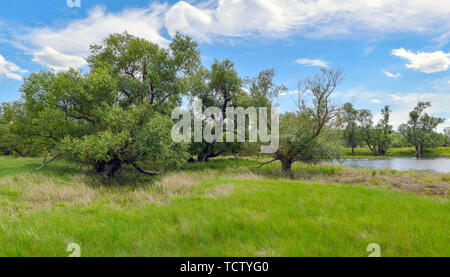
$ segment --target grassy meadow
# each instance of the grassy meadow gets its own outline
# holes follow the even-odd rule
[[[153,179],[124,174],[120,179],[114,182],[91,176],[85,169],[72,166],[62,161],[57,161],[38,171],[34,170],[42,163],[40,159],[20,159],[0,157],[0,256],[69,256],[65,246],[74,242],[81,246],[81,256],[324,256],[367,256],[366,246],[372,242],[381,245],[381,256],[450,256],[450,215],[449,188],[450,174],[405,171],[357,169],[324,164],[312,166],[296,163],[293,168],[293,176],[286,178],[280,174],[280,164],[275,163],[256,169],[259,162],[249,159],[217,159],[201,164],[189,164],[182,170]]]

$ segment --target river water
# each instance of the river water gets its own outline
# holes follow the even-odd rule
[[[449,173],[450,171],[450,158],[432,158],[428,159],[424,158],[420,159],[412,158],[398,158],[380,159],[376,158],[370,159],[365,159],[356,158],[352,159],[347,159],[341,162],[335,161],[330,161],[335,164],[340,164],[346,166],[362,168],[386,169],[405,170],[428,171],[434,172]]]

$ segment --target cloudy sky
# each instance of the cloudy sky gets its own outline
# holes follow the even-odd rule
[[[177,31],[191,36],[199,42],[203,61],[207,66],[215,59],[231,58],[242,76],[255,76],[261,69],[274,68],[277,74],[277,81],[288,87],[290,92],[279,96],[280,111],[293,110],[298,81],[323,67],[344,69],[346,79],[335,97],[342,102],[350,101],[358,108],[368,108],[378,115],[381,108],[388,103],[393,111],[392,122],[395,126],[407,120],[409,110],[420,100],[431,101],[433,105],[429,112],[434,115],[450,119],[450,0],[219,0],[180,1],[104,0],[80,0],[81,7],[76,7],[76,0],[16,0],[12,1],[0,0],[0,102],[16,100],[20,97],[20,86],[24,77],[31,72],[41,70],[61,71],[71,67],[86,71],[86,58],[91,43],[100,41],[110,33],[127,31],[165,47]],[[450,124],[449,119],[441,128]]]

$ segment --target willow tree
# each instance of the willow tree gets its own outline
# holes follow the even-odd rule
[[[387,151],[391,146],[392,142],[392,125],[389,124],[391,111],[389,105],[385,105],[381,111],[382,118],[379,121],[375,127],[375,138],[376,144],[378,147],[377,152],[378,150],[378,155],[385,155]]]
[[[444,122],[446,119],[431,116],[425,113],[425,109],[432,106],[430,102],[419,102],[416,106],[409,114],[409,119],[407,123],[399,125],[399,131],[405,138],[409,143],[415,147],[415,157],[419,158],[422,157],[424,148],[429,147],[437,147],[441,142],[439,134],[435,131],[438,125]]]
[[[285,87],[274,82],[275,72],[273,69],[262,70],[256,77],[243,79],[240,78],[233,64],[230,60],[226,60],[220,61],[216,60],[212,65],[210,70],[202,69],[194,79],[192,94],[192,100],[201,100],[203,110],[209,107],[216,107],[220,109],[221,113],[221,117],[217,125],[221,127],[225,130],[227,124],[234,125],[235,129],[223,131],[223,142],[207,142],[204,137],[201,141],[194,142],[190,145],[191,153],[197,156],[197,162],[205,162],[209,159],[225,153],[230,154],[235,154],[244,152],[254,154],[257,150],[260,144],[255,142],[250,142],[249,135],[250,116],[244,115],[245,124],[245,133],[238,134],[237,128],[239,117],[233,108],[241,108],[245,112],[249,108],[267,108],[269,114],[274,100],[280,92],[285,91]],[[227,136],[234,137],[233,142],[228,142]],[[244,140],[238,142],[238,137]],[[203,122],[203,126],[208,123]]]
[[[357,119],[358,112],[351,103],[348,102],[343,105],[341,119],[344,126],[343,132],[343,136],[344,142],[347,147],[351,147],[352,151],[352,154],[354,154],[354,148],[360,144],[360,133],[358,128]]]
[[[226,59],[222,61],[215,60],[211,66],[210,71],[204,68],[198,72],[191,82],[193,82],[191,86],[191,92],[192,102],[201,100],[202,106],[202,111],[209,107],[219,107],[222,113],[220,120],[222,127],[226,117],[226,109],[232,107],[237,107],[237,99],[244,94],[243,87],[243,82],[234,66],[232,61]],[[198,162],[205,162],[212,158],[228,152],[233,152],[233,147],[238,146],[234,143],[220,142],[207,142],[203,136],[201,141],[194,141],[190,146],[190,150],[191,154],[196,155]],[[205,121],[201,122],[205,126]],[[199,115],[193,115],[198,117]]]
[[[4,103],[0,105],[0,155],[9,155],[16,154],[24,157],[27,153],[28,146],[33,146],[31,137],[27,137],[23,135],[24,127],[28,124],[23,124],[24,122],[28,122],[27,117],[23,113],[23,104],[17,101],[16,102]]]
[[[444,128],[443,132],[445,140],[444,143],[447,147],[448,146],[450,145],[450,127],[445,127],[447,128]]]
[[[341,158],[340,140],[331,129],[334,120],[338,115],[340,110],[339,106],[333,103],[332,99],[333,93],[343,80],[343,75],[342,71],[322,68],[319,73],[300,82],[298,86],[299,90],[297,110],[295,113],[288,113],[281,116],[280,121],[279,149],[273,155],[273,159],[268,162],[271,162],[279,160],[282,164],[282,172],[290,175],[293,162],[300,161],[309,163],[313,163],[326,158]]]
[[[43,135],[51,135],[52,146],[48,148],[50,160],[62,156],[77,162],[91,166],[99,173],[112,177],[125,165],[130,165],[142,173],[152,175],[167,167],[177,166],[186,159],[186,152],[183,145],[174,143],[169,135],[173,123],[170,117],[170,111],[181,103],[182,94],[186,91],[189,77],[199,66],[199,53],[196,43],[189,38],[177,34],[167,48],[162,48],[152,42],[124,33],[111,35],[100,44],[91,46],[91,54],[87,60],[90,68],[89,72],[84,74],[74,69],[59,73],[49,72],[32,73],[25,81],[22,87],[24,106],[34,117],[34,123],[40,126],[39,132]],[[47,125],[48,119],[52,124]],[[151,170],[143,169],[148,166]]]
[[[387,104],[381,111],[382,118],[380,120],[375,126],[373,123],[373,116],[371,111],[366,109],[359,110],[357,116],[357,122],[359,123],[361,140],[362,139],[367,146],[371,151],[373,156],[385,155],[387,151],[392,145],[392,127],[389,123],[390,116],[391,110]]]

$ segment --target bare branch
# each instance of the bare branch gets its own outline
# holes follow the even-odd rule
[[[325,125],[336,117],[339,110],[338,106],[332,103],[330,97],[338,85],[344,80],[343,73],[341,70],[326,69],[322,68],[319,74],[299,82],[298,87],[299,91],[297,103],[298,108],[301,113],[308,114],[312,117],[314,126],[311,136],[311,140],[318,136]]]
[[[267,162],[262,163],[262,164],[257,167],[254,168],[256,169],[260,168],[265,165],[273,162],[279,160],[278,158],[274,158],[274,159]]]
[[[49,164],[54,161],[62,155],[63,154],[57,154],[57,155],[53,157],[53,158],[48,161],[44,160],[41,166],[35,169],[38,170],[39,170],[43,168]]]

